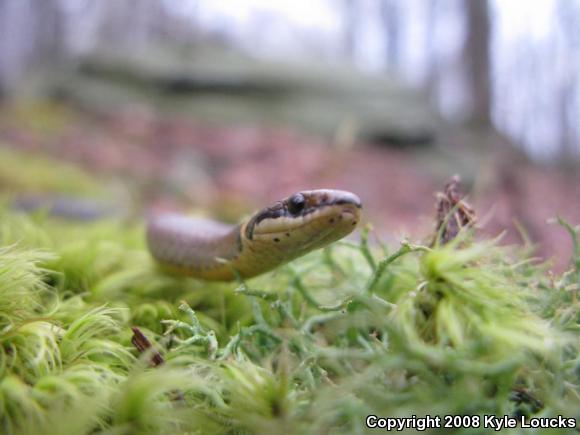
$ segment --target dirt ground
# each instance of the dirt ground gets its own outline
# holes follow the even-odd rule
[[[142,107],[122,109],[108,116],[75,112],[69,108],[51,114],[39,123],[3,109],[0,121],[0,143],[29,152],[47,154],[79,164],[97,174],[131,181],[138,191],[138,201],[148,209],[189,208],[202,209],[226,219],[235,220],[238,216],[298,190],[326,187],[350,190],[362,197],[367,221],[388,241],[395,242],[405,234],[417,241],[432,231],[435,213],[435,191],[442,189],[446,177],[453,175],[453,166],[445,174],[431,170],[425,158],[417,158],[417,153],[366,143],[341,143],[308,136],[290,130],[251,126],[221,127],[189,119],[163,118]],[[570,257],[571,243],[565,231],[559,226],[548,224],[548,220],[558,215],[575,224],[580,223],[580,185],[578,173],[539,166],[520,158],[506,158],[503,153],[489,156],[468,179],[469,201],[474,205],[485,234],[494,235],[506,230],[505,242],[510,243],[523,241],[513,222],[518,222],[537,245],[538,256],[553,259],[554,268],[562,270]]]

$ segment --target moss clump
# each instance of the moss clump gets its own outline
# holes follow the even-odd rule
[[[105,197],[109,193],[91,177],[79,169],[69,164],[52,159],[13,151],[5,147],[0,142],[0,193],[5,194],[23,193],[44,194],[58,192],[62,194],[81,196]]]
[[[0,419],[3,433],[162,433],[166,432],[233,433],[311,432],[362,433],[366,415],[395,416],[459,414],[533,415],[578,417],[580,406],[578,342],[578,270],[574,269],[558,278],[544,274],[543,268],[521,260],[515,251],[488,242],[452,244],[432,249],[406,244],[393,254],[380,258],[364,243],[360,246],[346,242],[307,256],[271,274],[238,285],[206,283],[161,275],[151,262],[143,246],[140,228],[113,221],[79,224],[3,211],[0,220]],[[148,353],[141,355],[130,344],[131,326],[138,326],[162,353],[165,363],[156,368],[148,367]]]
[[[553,277],[521,252],[486,241],[476,243],[466,238],[433,249],[404,242],[396,252],[376,251],[368,246],[366,232],[358,245],[346,241],[307,256],[260,278],[234,284],[209,283],[163,275],[154,265],[144,247],[141,223],[110,219],[87,223],[63,222],[41,213],[30,215],[0,207],[0,432],[10,434],[153,433],[364,433],[366,415],[410,417],[432,415],[562,416],[580,418],[580,297],[580,249],[575,249],[569,272]],[[152,368],[152,350],[141,353],[131,344],[132,327],[136,327],[150,340],[164,362]],[[579,248],[578,229],[562,222]]]

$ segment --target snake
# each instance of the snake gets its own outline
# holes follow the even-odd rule
[[[166,271],[209,281],[228,281],[253,277],[272,270],[314,250],[322,248],[350,234],[360,221],[362,206],[360,198],[352,192],[328,189],[299,191],[256,212],[237,225],[231,225],[213,220],[194,217],[176,213],[160,213],[149,217],[146,228],[146,238],[149,251],[156,262]]]

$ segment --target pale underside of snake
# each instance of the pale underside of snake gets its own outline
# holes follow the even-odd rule
[[[359,197],[350,192],[326,189],[298,192],[259,211],[238,225],[227,225],[219,222],[176,214],[162,214],[151,217],[147,226],[147,244],[152,255],[163,268],[172,272],[207,280],[227,281],[237,278],[249,278],[271,270],[316,249],[321,248],[350,234],[359,223],[362,206]]]

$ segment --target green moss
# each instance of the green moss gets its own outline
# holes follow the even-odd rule
[[[525,260],[519,251],[485,242],[462,241],[434,249],[406,244],[390,256],[376,253],[366,244],[339,243],[324,251],[312,253],[276,271],[243,284],[218,284],[167,276],[158,271],[144,248],[141,224],[106,220],[90,223],[62,222],[46,216],[31,216],[4,209],[0,213],[0,428],[3,433],[364,433],[366,415],[395,416],[458,414],[534,415],[578,417],[580,406],[578,260],[573,260],[571,271],[553,278],[541,267]],[[139,355],[130,340],[132,326],[139,326],[164,357],[165,365],[149,368],[149,354]]]
[[[81,170],[70,164],[51,158],[37,156],[11,150],[0,142],[0,193],[4,194],[25,193],[39,194],[54,193],[82,196],[93,196],[104,197],[108,193],[101,184]]]
[[[36,100],[23,101],[13,105],[6,105],[0,109],[0,116],[2,116],[4,123],[17,125],[30,133],[38,134],[45,138],[51,138],[56,137],[63,132],[66,127],[77,120],[73,111],[65,106],[45,100]]]

